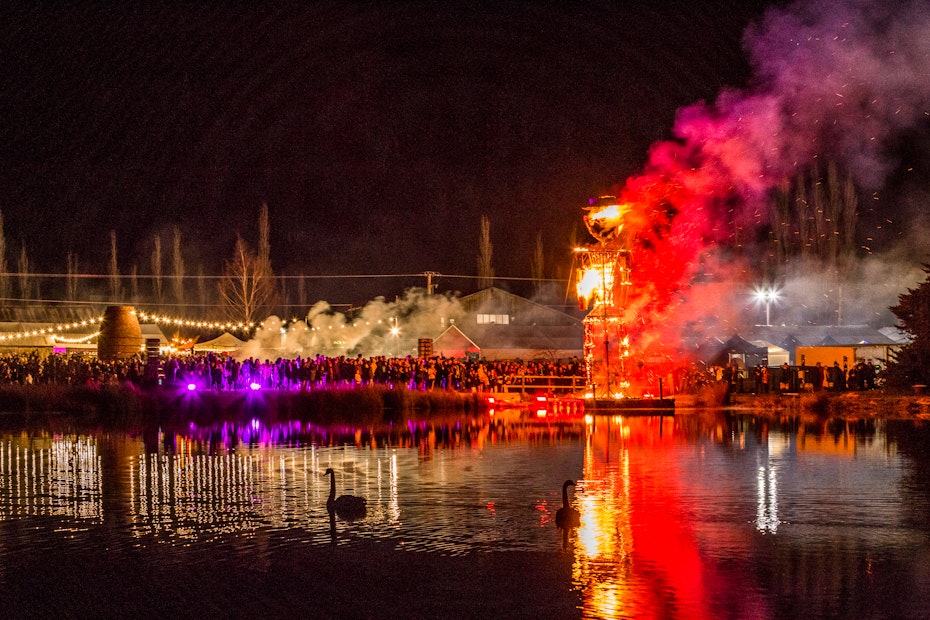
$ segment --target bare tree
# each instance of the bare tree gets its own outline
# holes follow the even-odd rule
[[[266,312],[274,305],[276,298],[276,291],[271,273],[266,264],[253,253],[241,236],[237,235],[233,258],[226,262],[224,274],[217,288],[230,319],[252,323],[264,317]]]
[[[73,301],[77,299],[77,274],[79,269],[77,256],[74,252],[69,250],[66,256],[67,271],[66,282],[66,299]]]
[[[121,300],[121,294],[120,277],[117,260],[117,240],[115,230],[110,230],[110,242],[109,279],[109,285],[110,299],[115,302]]]
[[[157,233],[154,238],[154,242],[153,253],[151,259],[151,264],[153,279],[153,287],[154,299],[156,306],[160,306],[163,302],[162,261],[162,254],[161,237]]]
[[[487,215],[482,215],[480,222],[481,229],[479,241],[478,270],[478,286],[482,289],[491,287],[493,283],[494,272],[492,264],[492,256],[493,248],[490,237],[490,223]]]
[[[184,283],[185,269],[181,244],[181,233],[178,226],[174,226],[173,233],[173,266],[174,276],[172,281],[175,301],[179,304],[184,304],[185,297],[184,292]]]
[[[11,285],[10,280],[7,274],[9,268],[6,256],[6,244],[5,235],[3,227],[3,219],[2,212],[0,212],[0,299],[6,299],[10,297],[11,289]]]

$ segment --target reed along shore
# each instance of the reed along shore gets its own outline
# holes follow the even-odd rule
[[[58,416],[66,416],[82,423],[120,426],[151,422],[167,423],[190,422],[205,424],[217,421],[258,418],[264,421],[298,420],[323,424],[341,423],[374,425],[399,421],[411,416],[425,418],[442,413],[473,415],[487,410],[487,401],[482,395],[470,392],[422,391],[382,386],[317,388],[304,391],[270,390],[188,390],[182,387],[140,389],[131,383],[99,386],[21,385],[0,386],[0,425],[5,417],[8,422],[35,422]]]

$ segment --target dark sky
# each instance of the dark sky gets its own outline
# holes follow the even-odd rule
[[[25,245],[37,272],[64,273],[66,251],[76,251],[83,272],[106,273],[111,229],[117,232],[121,272],[149,273],[154,234],[161,233],[166,251],[172,226],[181,227],[188,271],[219,274],[239,231],[253,245],[261,202],[269,205],[273,267],[278,273],[321,275],[443,273],[439,288],[469,290],[474,282],[450,277],[476,275],[480,215],[490,216],[496,275],[528,277],[536,235],[541,233],[552,275],[567,276],[572,241],[588,241],[581,218],[584,202],[640,169],[651,143],[669,137],[676,109],[702,99],[713,100],[724,85],[743,86],[750,71],[740,41],[745,25],[762,14],[764,2],[681,2],[508,3],[281,3],[153,4],[145,3],[7,4],[0,15],[0,179],[8,261]],[[375,294],[393,295],[423,279],[393,278],[380,280],[312,280],[310,295],[337,303]]]

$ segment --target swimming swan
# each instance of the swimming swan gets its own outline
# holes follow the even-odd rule
[[[556,524],[558,528],[567,531],[572,528],[576,528],[580,526],[580,515],[579,511],[573,508],[570,503],[568,495],[568,486],[575,486],[575,482],[571,480],[566,480],[562,485],[563,506],[556,512]]]
[[[366,517],[366,499],[351,495],[343,495],[336,497],[335,471],[331,468],[327,468],[324,475],[331,475],[330,493],[327,502],[327,510],[334,513],[344,520],[350,521]]]

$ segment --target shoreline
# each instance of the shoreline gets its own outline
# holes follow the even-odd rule
[[[219,391],[209,390],[189,391],[180,387],[139,388],[130,383],[103,386],[37,385],[0,385],[0,421],[2,425],[68,418],[80,423],[113,426],[135,426],[145,423],[186,423],[207,424],[220,421],[245,421],[256,418],[269,422],[298,420],[318,424],[388,425],[410,419],[427,420],[455,415],[475,416],[487,414],[494,405],[488,402],[496,393],[410,390],[383,386],[340,386],[302,391],[260,390]],[[845,392],[819,392],[772,394],[724,393],[718,389],[707,389],[695,394],[673,395],[676,416],[711,410],[747,411],[755,414],[815,416],[825,418],[930,420],[930,393],[889,393],[885,389]],[[500,401],[497,406],[518,410],[528,406],[525,402]]]
[[[40,422],[51,418],[68,417],[85,424],[102,424],[115,427],[157,423],[186,423],[207,424],[220,421],[247,421],[256,417],[267,422],[299,420],[323,425],[330,424],[378,425],[401,421],[411,416],[428,417],[452,414],[473,415],[487,411],[487,401],[484,394],[435,391],[414,391],[377,386],[355,387],[336,387],[303,391],[261,390],[220,391],[206,390],[190,391],[181,387],[139,388],[130,383],[93,386],[43,385],[0,385],[0,421]]]
[[[706,408],[721,408],[733,410],[769,411],[774,414],[813,415],[820,417],[840,417],[850,419],[930,419],[930,394],[889,393],[882,389],[865,391],[788,393],[780,394],[762,394],[730,393],[728,403],[721,402],[713,403],[704,395],[679,395],[675,397],[677,413]]]

